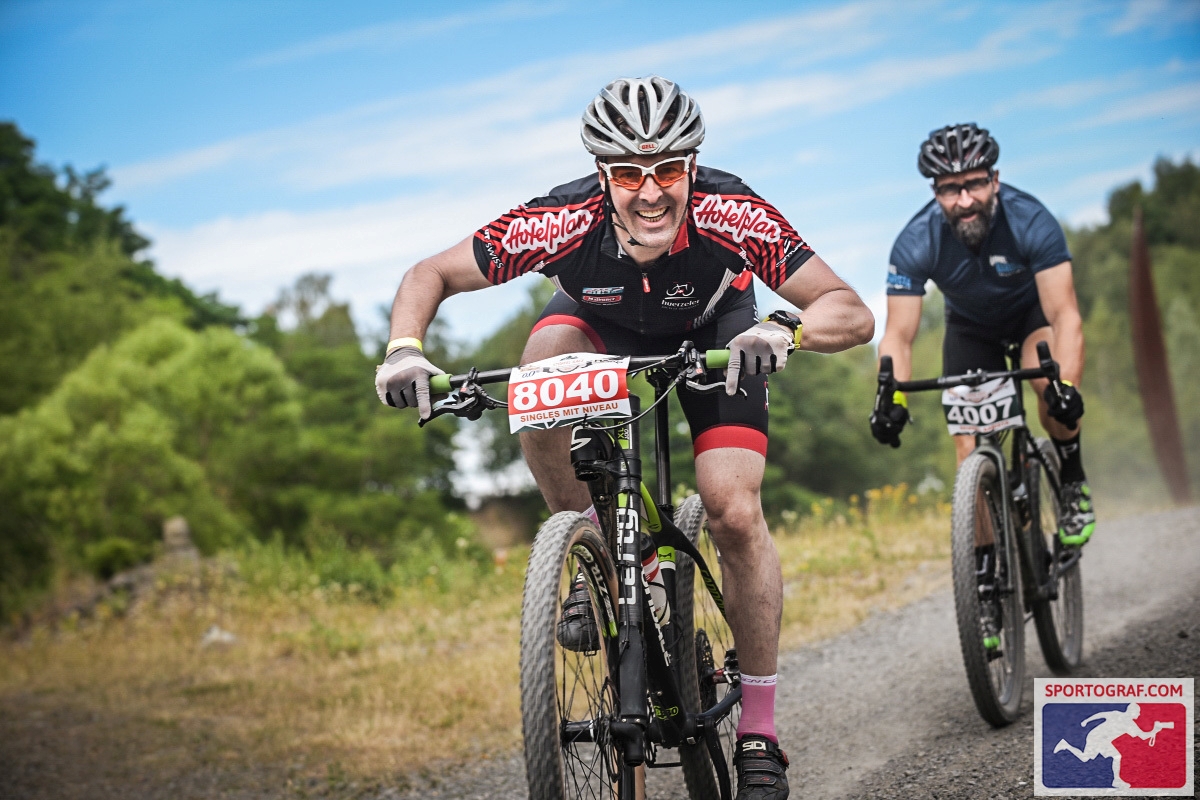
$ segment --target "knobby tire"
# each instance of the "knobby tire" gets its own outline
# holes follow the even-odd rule
[[[986,453],[975,451],[964,460],[957,471],[952,508],[952,569],[957,623],[964,665],[972,695],[980,715],[995,728],[1010,724],[1019,714],[1024,673],[1024,617],[1016,546],[1003,530],[1002,505],[1008,501],[1002,494],[996,463]],[[1000,637],[999,657],[989,658],[989,651],[985,644],[984,616],[993,620],[994,633]],[[988,573],[981,577],[977,573],[987,552],[988,530],[994,542]],[[1012,593],[1002,594],[998,590],[1005,583],[1011,585]],[[989,583],[995,588],[981,593],[981,585]],[[984,546],[977,548],[977,529]]]
[[[559,512],[543,524],[533,544],[526,573],[522,608],[520,674],[524,748],[530,800],[609,800],[633,796],[634,769],[625,767],[607,731],[607,720],[617,706],[616,683],[610,672],[610,640],[601,630],[599,650],[592,653],[575,653],[561,646],[555,634],[564,602],[582,562],[593,558],[608,592],[602,591],[591,569],[582,570],[589,583],[593,617],[602,630],[604,618],[615,619],[616,571],[597,525],[577,512]],[[594,720],[592,742],[564,742],[564,723]],[[599,606],[607,603],[607,615]]]
[[[1084,630],[1081,563],[1077,560],[1070,568],[1059,576],[1056,599],[1033,598],[1031,603],[1034,621],[1043,657],[1051,671],[1057,675],[1068,675],[1082,662]],[[1047,480],[1046,467],[1036,459],[1030,459],[1028,491],[1031,503],[1031,523],[1027,530],[1027,546],[1036,567],[1035,574],[1037,582],[1043,582],[1064,550],[1057,537],[1061,502],[1052,487],[1058,483],[1059,459],[1051,443],[1045,439],[1039,439],[1036,443],[1046,463],[1053,472],[1054,481]]]
[[[734,647],[732,634],[690,556],[676,552],[676,605],[673,610],[672,623],[678,622],[678,628],[670,649],[686,710],[694,713],[703,710],[720,701],[729,689],[728,684],[701,686],[699,662],[697,655],[697,634],[702,632],[701,647],[706,639],[716,667],[723,666],[726,649]],[[720,800],[720,793],[711,757],[703,740],[693,745],[683,744],[678,751],[690,800]],[[674,515],[675,524],[697,548],[716,578],[720,583],[720,558],[707,530],[705,512],[699,496],[694,494],[683,501]],[[732,759],[740,708],[739,704],[721,723],[719,732],[728,770],[733,774]]]

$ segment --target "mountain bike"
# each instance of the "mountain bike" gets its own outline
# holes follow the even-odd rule
[[[1023,689],[1025,624],[1032,616],[1045,662],[1054,674],[1067,675],[1081,663],[1083,644],[1083,610],[1080,548],[1063,545],[1058,538],[1060,493],[1059,460],[1049,440],[1035,438],[1024,422],[1023,381],[1046,377],[1057,392],[1061,390],[1058,368],[1045,342],[1037,344],[1039,367],[1019,369],[1020,344],[1006,343],[1006,355],[1012,369],[996,372],[976,371],[928,380],[895,381],[890,356],[881,357],[875,411],[886,412],[896,390],[910,392],[942,389],[947,422],[952,435],[974,434],[977,446],[957,469],[952,502],[952,567],[956,614],[961,650],[971,692],[980,715],[995,728],[1009,724],[1019,715]],[[1011,435],[1011,456],[1006,460],[1003,445]]]
[[[571,459],[576,477],[587,483],[600,523],[578,512],[557,512],[541,526],[531,550],[524,586],[521,629],[521,706],[526,768],[531,800],[590,798],[633,800],[644,795],[645,769],[680,767],[692,800],[732,800],[730,769],[740,708],[740,673],[720,589],[721,556],[710,538],[700,497],[691,495],[676,509],[671,506],[667,398],[675,388],[698,392],[724,391],[724,382],[706,383],[709,370],[727,367],[729,350],[700,351],[686,341],[674,355],[629,358],[592,354],[570,354],[516,368],[432,378],[431,391],[451,395],[434,406],[430,419],[446,413],[477,420],[486,409],[508,407],[511,431],[571,426]],[[564,605],[583,593],[595,626],[594,636],[563,642]],[[643,484],[639,422],[653,411],[656,495]],[[654,401],[642,412],[638,396],[628,391],[628,378],[642,372],[654,390]],[[656,604],[641,568],[646,557],[657,555],[663,578]],[[508,402],[488,396],[483,385],[508,381]]]

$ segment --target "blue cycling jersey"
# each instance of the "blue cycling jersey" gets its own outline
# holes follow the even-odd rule
[[[999,190],[999,200],[990,231],[977,254],[968,249],[953,232],[936,200],[932,200],[913,217],[896,239],[890,258],[887,291],[889,295],[923,296],[926,280],[932,280],[945,296],[947,308],[976,323],[987,325],[1001,324],[1026,312],[1039,301],[1034,274],[1072,259],[1061,226],[1044,206],[1031,195],[1002,183]]]

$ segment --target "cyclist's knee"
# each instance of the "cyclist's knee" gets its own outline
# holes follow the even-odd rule
[[[957,435],[953,437],[956,451],[957,463],[961,464],[966,458],[975,448],[975,441],[973,436],[965,435]]]
[[[720,547],[725,547],[754,542],[766,530],[758,491],[730,491],[704,501],[709,520],[709,526]]]
[[[535,329],[529,337],[521,358],[523,364],[567,353],[595,352],[596,348],[583,330],[568,324],[554,324]]]

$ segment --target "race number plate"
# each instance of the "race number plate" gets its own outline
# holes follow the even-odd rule
[[[1023,425],[1024,421],[1017,398],[1016,383],[1012,378],[991,380],[976,387],[959,386],[944,390],[942,402],[950,434],[961,435],[990,434],[998,431]]]
[[[515,368],[511,372],[508,393],[510,432],[541,430],[569,425],[583,418],[608,418],[629,416],[630,405],[627,381],[628,357],[621,358],[590,353],[561,355]]]

